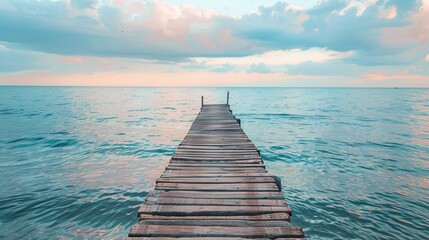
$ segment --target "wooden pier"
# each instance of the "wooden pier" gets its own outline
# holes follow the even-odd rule
[[[279,178],[268,173],[256,147],[249,139],[240,126],[240,121],[233,116],[228,104],[204,105],[202,100],[202,107],[189,132],[177,149],[165,171],[156,182],[155,190],[149,193],[145,202],[138,210],[139,222],[130,229],[129,240],[142,239],[166,239],[181,238],[226,239],[303,239],[304,235],[300,227],[292,227],[290,221],[291,211],[284,199]]]

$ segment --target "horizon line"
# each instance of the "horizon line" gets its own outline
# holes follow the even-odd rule
[[[106,85],[4,85],[0,84],[0,87],[66,87],[89,88],[370,88],[383,89],[381,88],[388,89],[429,89],[429,87],[415,86],[142,86],[134,85],[130,86]]]

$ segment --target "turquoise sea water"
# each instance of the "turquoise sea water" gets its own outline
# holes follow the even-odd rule
[[[224,102],[227,89],[231,94],[231,106],[246,132],[260,150],[269,171],[281,177],[285,196],[294,213],[292,220],[295,225],[302,226],[307,236],[312,239],[428,239],[429,229],[429,89],[361,89],[321,88],[181,88],[92,88],[70,87],[0,87],[0,239],[122,239],[137,220],[136,213],[138,206],[154,186],[154,181],[162,172],[175,148],[186,134],[200,107],[200,96],[204,94],[206,102],[215,103]]]

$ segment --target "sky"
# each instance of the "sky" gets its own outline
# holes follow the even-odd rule
[[[0,5],[0,85],[109,86],[155,86],[178,87],[194,86],[305,87],[429,87],[429,0],[301,0],[277,1],[191,0],[187,1],[175,0],[128,1],[124,0],[1,0]]]

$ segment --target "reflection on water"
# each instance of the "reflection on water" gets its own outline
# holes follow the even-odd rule
[[[101,238],[122,239],[136,219],[136,210],[162,171],[177,145],[186,134],[200,107],[200,96],[204,94],[206,103],[224,102],[226,89],[231,91],[231,106],[249,136],[260,149],[269,170],[283,179],[283,191],[294,212],[293,223],[304,227],[307,235],[315,239],[363,239],[424,239],[429,233],[427,225],[429,204],[429,89],[334,89],[243,88],[225,89],[195,88],[81,88],[1,87],[0,95],[0,238],[10,239],[35,237],[68,239],[83,238]]]

